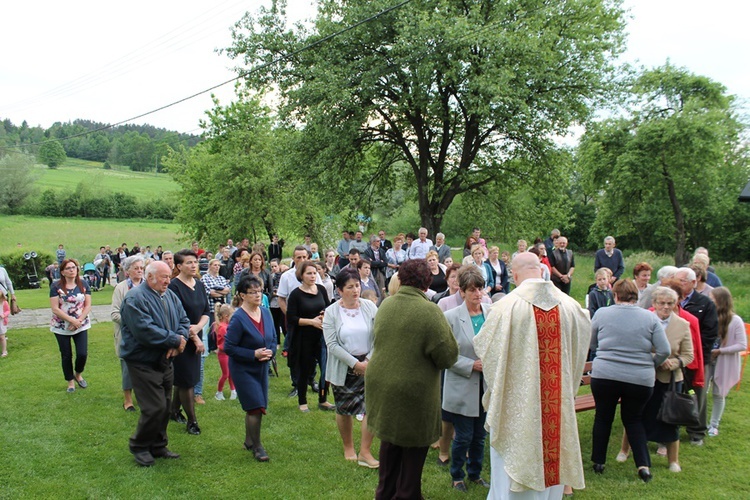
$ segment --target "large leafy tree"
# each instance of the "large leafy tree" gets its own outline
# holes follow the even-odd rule
[[[615,234],[628,238],[633,246],[660,251],[674,251],[676,265],[687,262],[689,247],[707,246],[724,258],[735,260],[747,256],[747,251],[731,247],[747,248],[744,239],[735,240],[737,236],[747,237],[748,209],[738,204],[737,197],[749,176],[747,156],[741,141],[742,124],[737,118],[732,97],[727,95],[724,86],[708,78],[668,65],[641,73],[632,86],[631,112],[622,117],[607,119],[590,127],[582,139],[577,155],[586,183],[603,193],[597,204],[597,215],[591,235],[598,240],[605,234]]]
[[[56,140],[50,140],[41,144],[37,155],[38,160],[50,168],[56,168],[64,163],[67,158],[66,152],[60,142]]]
[[[25,154],[13,152],[0,157],[0,170],[3,179],[0,183],[0,211],[6,211],[9,213],[15,213],[22,207],[24,203],[36,190],[34,182],[36,180],[32,172],[34,163],[33,157]]]
[[[608,93],[614,69],[611,61],[622,48],[623,19],[619,0],[503,0],[415,0],[305,51],[296,51],[395,4],[392,0],[321,0],[313,28],[286,27],[283,0],[254,17],[248,14],[236,24],[228,54],[245,64],[238,71],[262,67],[245,75],[248,86],[256,88],[274,84],[282,96],[281,115],[304,130],[303,146],[307,157],[309,178],[325,182],[350,177],[366,184],[370,179],[385,182],[394,165],[407,164],[410,183],[415,185],[422,224],[433,233],[439,230],[446,211],[459,193],[475,191],[507,176],[534,180],[535,174],[554,169],[547,155],[554,147],[550,137],[589,117],[591,105]],[[377,156],[376,160],[362,165],[363,153]],[[270,64],[275,58],[290,54],[281,64]]]
[[[314,193],[308,191],[307,196],[300,196],[299,186],[294,177],[288,175],[286,148],[294,141],[294,131],[274,128],[269,111],[255,98],[240,93],[236,102],[223,107],[216,101],[203,124],[205,141],[187,151],[184,147],[170,152],[164,162],[169,172],[182,188],[180,206],[176,219],[187,234],[208,244],[217,244],[231,237],[237,240],[244,237],[257,241],[289,227],[297,228],[305,226],[306,215],[314,210],[320,198]]]

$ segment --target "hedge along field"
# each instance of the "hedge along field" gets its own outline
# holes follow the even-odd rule
[[[142,245],[151,245],[152,249],[161,244],[164,249],[178,250],[186,246],[186,239],[179,235],[179,224],[163,221],[112,219],[54,218],[26,216],[2,216],[0,222],[0,255],[18,251],[43,251],[54,255],[60,242],[65,245],[68,257],[76,258],[82,262],[90,262],[99,251],[101,245],[110,245],[113,250],[124,241],[131,249],[136,241]]]
[[[78,184],[83,181],[94,190],[121,192],[134,196],[142,202],[146,198],[162,198],[168,193],[178,191],[179,187],[168,174],[150,172],[136,172],[125,169],[121,170],[116,167],[110,170],[103,169],[103,164],[98,162],[69,158],[64,164],[56,169],[51,169],[43,165],[34,166],[35,184],[39,190],[39,194],[48,188],[68,194],[75,190]]]

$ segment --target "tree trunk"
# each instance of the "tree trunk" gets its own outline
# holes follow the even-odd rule
[[[438,214],[434,213],[429,207],[425,208],[420,208],[421,222],[423,227],[427,229],[429,238],[434,242],[435,240],[435,236],[440,230],[442,222],[443,213]]]
[[[676,247],[675,254],[675,265],[678,267],[683,266],[688,260],[686,250],[686,233],[684,215],[677,197],[674,182],[668,172],[662,157],[662,172],[667,186],[669,199],[672,206],[676,225],[675,230]]]

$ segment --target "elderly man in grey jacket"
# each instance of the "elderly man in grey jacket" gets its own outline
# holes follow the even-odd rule
[[[172,359],[184,350],[188,337],[190,322],[177,296],[168,287],[172,270],[163,262],[157,261],[147,265],[144,283],[130,291],[123,300],[121,308],[121,333],[120,356],[126,362],[141,411],[141,415],[135,433],[130,439],[130,450],[139,466],[152,466],[155,458],[177,459],[179,455],[168,450],[167,428],[173,381]]]

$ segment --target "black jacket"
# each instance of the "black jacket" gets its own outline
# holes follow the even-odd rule
[[[385,273],[385,268],[387,267],[387,263],[386,250],[381,247],[378,248],[378,252],[379,262],[375,261],[375,254],[373,248],[370,246],[361,254],[363,258],[371,263],[371,268],[373,277],[375,277],[380,273]]]
[[[704,364],[709,364],[711,357],[711,351],[715,342],[718,337],[718,319],[715,305],[711,299],[694,290],[688,302],[683,308],[698,318],[699,323],[703,353]]]

